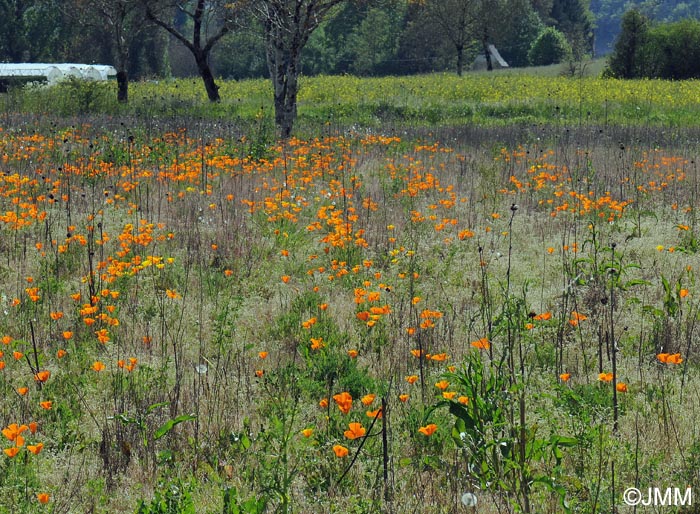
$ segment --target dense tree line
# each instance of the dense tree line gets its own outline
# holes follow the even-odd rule
[[[265,14],[275,2],[206,0],[0,0],[0,62],[61,61],[112,63],[128,77],[203,74],[209,65],[212,77],[206,88],[210,98],[216,99],[214,76],[237,79],[270,75]],[[494,44],[511,66],[528,65],[531,46],[547,27],[555,27],[566,37],[570,47],[589,54],[593,51],[593,19],[586,0],[341,0],[330,2],[309,2],[328,5],[303,44],[299,65],[303,73],[380,75],[468,69],[477,54],[484,53],[485,45]],[[276,3],[289,7],[297,4],[281,0]]]
[[[607,75],[619,78],[657,78],[679,80],[700,78],[700,21],[691,19],[665,23],[654,23],[638,9],[631,9],[622,16],[622,28],[613,51],[608,60]]]

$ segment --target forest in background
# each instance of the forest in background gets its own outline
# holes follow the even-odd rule
[[[347,73],[362,76],[402,75],[469,68],[475,56],[482,51],[481,38],[495,45],[511,67],[548,63],[533,61],[532,47],[545,31],[554,29],[565,38],[570,48],[569,55],[599,56],[610,52],[619,31],[622,14],[633,5],[654,21],[666,22],[686,18],[700,11],[700,1],[650,0],[641,3],[617,0],[377,0],[370,2],[346,2],[335,6],[311,35],[303,50],[302,71],[306,75]],[[184,33],[191,30],[192,20],[184,12],[192,2],[121,0],[115,3],[96,0],[0,0],[0,62],[78,62],[114,64],[118,53],[111,33],[115,30],[114,17],[106,16],[105,3],[129,9],[123,19],[129,32],[137,36],[128,39],[129,77],[136,78],[197,75],[197,68],[190,52],[173,37],[145,19],[137,4],[160,4],[160,8],[168,8],[171,25]],[[254,11],[255,2],[234,2],[238,7],[231,29],[212,48],[209,60],[216,77],[235,79],[268,76],[262,23]],[[213,33],[224,21],[216,19],[215,2],[208,2],[212,13],[205,30]]]

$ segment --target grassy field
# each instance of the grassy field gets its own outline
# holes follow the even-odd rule
[[[112,103],[112,85],[70,83],[55,89],[37,88],[4,96],[0,130],[0,426],[0,512],[282,513],[573,513],[634,512],[622,495],[629,488],[676,488],[681,498],[662,512],[696,512],[687,503],[686,488],[700,492],[698,317],[698,114],[698,83],[626,82],[502,73],[374,79],[327,77],[305,79],[301,96],[299,139],[275,142],[266,82],[223,83],[221,105],[204,103],[198,82],[137,83],[128,108]]]

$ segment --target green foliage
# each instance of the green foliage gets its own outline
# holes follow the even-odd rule
[[[624,14],[622,20],[621,31],[615,43],[615,47],[608,59],[606,74],[613,77],[631,79],[645,76],[646,58],[643,53],[648,40],[649,21],[642,13],[635,9],[631,9]]]
[[[563,33],[552,27],[548,27],[541,33],[533,43],[528,53],[528,57],[531,64],[537,66],[555,64],[563,61],[572,53],[572,49]]]
[[[692,20],[686,20],[668,24],[661,24],[652,28],[649,32],[648,51],[648,61],[646,65],[649,70],[648,76],[659,78],[677,80],[700,78],[700,21]]]
[[[624,14],[622,21],[622,29],[616,42],[614,52],[609,58],[606,75],[619,78],[656,78],[682,80],[700,77],[700,21],[689,20],[652,26],[647,18],[638,11],[633,9]]]
[[[243,501],[239,498],[239,493],[235,487],[229,487],[224,490],[224,501],[222,514],[261,514],[265,511],[267,501],[263,498],[258,498],[252,497],[247,500]]]
[[[161,483],[159,489],[155,491],[153,498],[149,503],[142,499],[139,502],[135,514],[195,514],[197,511],[191,495],[192,483],[183,483],[180,480],[167,483]]]

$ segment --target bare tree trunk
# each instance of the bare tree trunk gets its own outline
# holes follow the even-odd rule
[[[200,52],[193,52],[199,73],[203,81],[207,93],[208,99],[212,102],[219,102],[221,99],[219,93],[219,87],[216,83],[208,61],[208,53]]]
[[[117,94],[117,99],[119,103],[126,104],[128,101],[128,88],[129,84],[127,71],[124,69],[122,69],[117,72],[117,77],[116,75],[118,89]]]
[[[463,73],[464,65],[464,47],[461,45],[456,45],[457,57],[457,75],[461,77]]]
[[[488,38],[488,33],[485,29],[482,41],[482,46],[484,54],[486,61],[488,71],[493,71],[493,65],[489,49]]]

